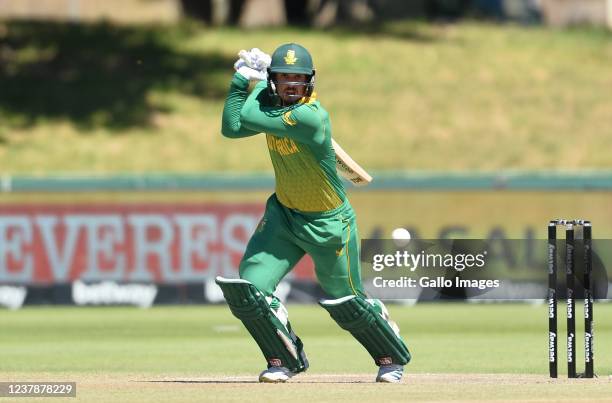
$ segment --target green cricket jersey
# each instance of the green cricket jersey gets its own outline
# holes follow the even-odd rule
[[[279,201],[286,207],[303,212],[325,212],[340,207],[346,199],[344,186],[337,174],[335,164],[335,154],[331,141],[331,127],[328,113],[314,96],[302,99],[299,103],[288,107],[275,106],[267,91],[265,81],[259,82],[248,96],[248,80],[236,72],[232,80],[229,93],[225,102],[222,119],[222,134],[230,138],[248,137],[262,132],[266,133],[267,143],[276,178],[276,194]]]

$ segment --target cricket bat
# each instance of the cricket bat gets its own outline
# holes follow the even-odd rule
[[[372,177],[361,167],[337,144],[333,138],[332,140],[332,145],[334,149],[336,157],[336,170],[342,177],[351,182],[356,186],[366,186],[372,181]]]

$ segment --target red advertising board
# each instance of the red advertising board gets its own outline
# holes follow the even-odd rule
[[[45,285],[69,283],[75,280],[96,281],[138,282],[168,284],[200,282],[215,275],[236,277],[239,263],[247,244],[263,213],[264,205],[256,203],[229,204],[225,203],[186,204],[82,204],[71,205],[0,205],[0,283]],[[291,273],[292,278],[313,278],[312,261],[305,257]]]

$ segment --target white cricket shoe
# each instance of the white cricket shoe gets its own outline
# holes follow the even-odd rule
[[[379,370],[376,378],[376,382],[391,383],[397,383],[401,382],[402,374],[403,376],[403,365],[391,364],[389,365],[384,365],[379,367]]]
[[[280,383],[285,382],[296,374],[292,372],[285,367],[270,367],[265,370],[260,374],[259,378],[259,382],[272,383]]]

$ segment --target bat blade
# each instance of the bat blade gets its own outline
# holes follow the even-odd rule
[[[336,170],[341,176],[352,183],[356,186],[366,186],[372,181],[372,177],[347,154],[333,138],[332,141],[332,145],[334,149],[336,157]]]

